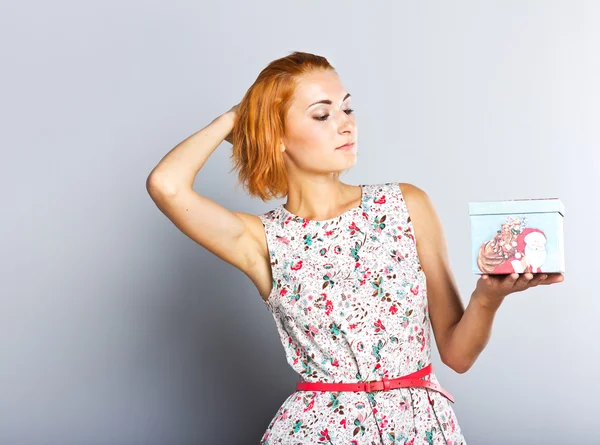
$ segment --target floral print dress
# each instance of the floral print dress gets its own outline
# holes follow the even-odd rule
[[[398,183],[362,185],[362,200],[360,205],[326,221],[307,220],[291,213],[282,205],[260,216],[264,226],[271,260],[274,287],[265,304],[272,314],[289,364],[299,375],[301,381],[343,383],[397,378],[421,369],[431,362],[431,334],[425,275],[418,258],[411,220]],[[423,444],[465,445],[465,441],[449,400],[437,391],[417,387],[370,392],[295,391],[285,399],[262,436],[261,445],[287,444],[291,445],[328,444],[342,445]],[[438,384],[437,376],[433,373],[425,377]]]

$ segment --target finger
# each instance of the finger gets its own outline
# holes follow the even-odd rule
[[[502,285],[503,283],[502,282],[503,276],[498,275],[482,274],[480,278],[478,283],[481,283],[481,285],[486,287],[487,288],[498,285]]]
[[[541,273],[536,273],[533,278],[527,285],[528,288],[537,286],[541,283],[547,278],[547,274]]]
[[[544,285],[548,285],[563,282],[564,280],[564,275],[561,273],[550,273],[546,279],[542,282],[540,284]]]
[[[504,284],[503,283],[505,279],[505,275],[495,274],[482,274],[480,278],[480,280],[484,281],[487,285],[502,284]]]
[[[511,287],[517,282],[520,277],[521,276],[517,273],[512,273],[505,278],[504,283],[505,284]]]
[[[528,272],[521,274],[518,280],[514,283],[514,287],[519,288],[525,288],[528,284],[533,278],[533,274]]]

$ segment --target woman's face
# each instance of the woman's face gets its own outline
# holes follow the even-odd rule
[[[344,88],[337,74],[333,71],[319,71],[299,77],[293,100],[286,116],[286,126],[284,139],[284,157],[288,171],[303,171],[313,173],[323,173],[340,172],[355,166],[357,151],[357,131],[356,120],[351,108],[350,96]],[[355,143],[349,148],[337,149],[347,143]]]

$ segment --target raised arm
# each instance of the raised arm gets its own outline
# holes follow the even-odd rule
[[[230,141],[237,105],[232,109],[216,118],[208,125],[180,143],[165,155],[148,176],[145,187],[157,206],[182,232],[202,246],[225,261],[239,268],[247,274],[264,257],[262,238],[262,223],[257,216],[245,213],[231,211],[194,191],[193,184],[196,176],[214,150],[225,140]]]

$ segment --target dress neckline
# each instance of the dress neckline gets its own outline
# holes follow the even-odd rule
[[[361,197],[360,201],[358,205],[351,208],[332,218],[327,219],[323,220],[313,220],[302,217],[291,212],[284,207],[283,203],[279,207],[283,213],[290,217],[294,220],[298,220],[303,222],[323,224],[328,222],[332,222],[341,218],[346,215],[363,209],[363,203],[365,199],[365,184],[359,184],[361,191]]]

